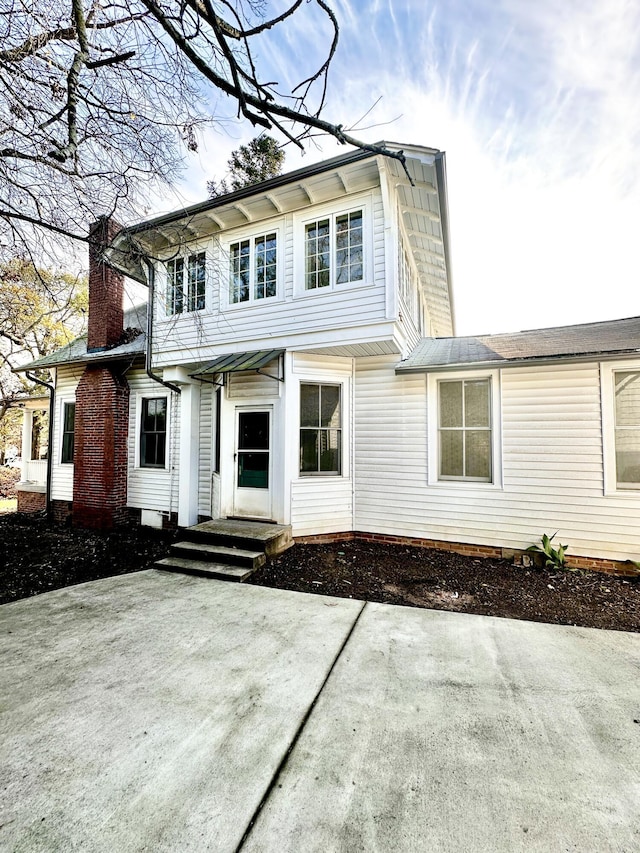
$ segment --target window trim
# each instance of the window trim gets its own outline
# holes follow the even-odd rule
[[[169,393],[164,393],[163,391],[153,392],[150,391],[136,394],[136,421],[135,444],[135,455],[134,466],[136,470],[147,472],[165,472],[169,470],[171,458],[171,397]],[[161,398],[166,400],[166,429],[165,460],[164,465],[146,465],[142,464],[141,454],[142,422],[144,404],[144,400],[159,399]]]
[[[346,198],[328,205],[306,208],[303,214],[297,216],[294,222],[294,299],[319,298],[320,294],[334,294],[375,286],[372,230],[373,212],[372,195],[367,194]],[[362,253],[363,279],[339,284],[335,282],[336,274],[336,256],[335,227],[336,219],[342,215],[347,215],[358,211],[362,211]],[[328,286],[306,289],[306,226],[323,219],[330,219],[331,258],[330,281]]]
[[[59,464],[64,465],[74,465],[75,441],[75,414],[76,400],[62,400],[60,410],[60,443]],[[66,434],[73,434],[74,438],[73,444],[74,444],[72,456],[71,460],[66,460],[63,458],[64,454],[64,439]],[[72,405],[74,408],[74,429],[73,433],[65,432],[66,412],[66,407]]]
[[[640,372],[640,359],[626,361],[604,362],[599,363],[601,398],[602,445],[603,453],[603,468],[604,476],[603,491],[605,496],[612,496],[634,499],[640,498],[640,487],[619,487],[617,481],[615,429],[615,389],[614,374],[620,372]]]
[[[501,390],[501,370],[484,370],[468,370],[461,371],[453,370],[427,374],[427,482],[429,486],[448,489],[484,489],[503,490]],[[439,383],[445,381],[463,381],[466,380],[490,380],[491,441],[492,461],[492,476],[490,481],[466,478],[440,478],[439,471],[440,445],[439,414]]]

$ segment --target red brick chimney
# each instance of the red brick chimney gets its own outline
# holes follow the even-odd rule
[[[120,225],[107,217],[102,217],[91,226],[89,237],[89,301],[88,324],[88,351],[93,352],[110,348],[120,341],[123,330],[123,310],[124,276],[107,265],[104,260],[104,251],[121,229]]]
[[[124,374],[128,363],[115,360],[104,361],[96,358],[87,364],[76,390],[73,504],[72,517],[74,526],[109,529],[126,521],[129,405],[129,386]],[[89,282],[88,353],[105,351],[105,356],[119,343],[123,330],[123,276],[104,263],[104,251],[121,227],[107,218],[102,218],[92,226],[89,239]]]

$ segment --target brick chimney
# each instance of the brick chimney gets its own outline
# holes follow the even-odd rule
[[[122,228],[119,224],[107,217],[102,217],[91,226],[89,237],[89,301],[88,324],[88,351],[93,352],[107,349],[115,345],[120,341],[123,330],[123,310],[124,276],[107,265],[104,261],[104,251]]]
[[[129,387],[125,375],[127,361],[93,359],[86,366],[76,391],[73,503],[72,519],[75,526],[103,529],[110,529],[126,521],[129,405]],[[120,342],[123,329],[123,276],[109,267],[103,260],[104,251],[121,227],[107,218],[102,218],[92,226],[89,238],[89,284],[88,353],[108,353]]]

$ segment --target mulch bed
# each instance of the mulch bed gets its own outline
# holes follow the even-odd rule
[[[473,558],[439,550],[351,541],[324,545],[297,545],[255,573],[247,583],[305,592],[411,606],[554,623],[640,632],[640,580],[616,577],[593,572],[556,571],[518,567],[505,560]],[[49,523],[38,514],[14,514],[0,515],[0,604],[77,583],[145,569],[165,555],[176,534],[147,528],[133,528],[107,533],[65,528]]]

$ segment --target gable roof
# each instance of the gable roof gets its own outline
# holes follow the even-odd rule
[[[124,312],[123,329],[139,329],[141,333],[131,340],[110,349],[91,352],[87,352],[87,335],[78,337],[57,351],[24,365],[14,368],[14,372],[22,372],[55,367],[65,364],[85,363],[95,361],[111,360],[134,357],[146,353],[146,336],[147,304],[135,306]]]
[[[610,321],[546,328],[515,333],[478,336],[435,338],[423,338],[410,355],[396,367],[396,372],[424,372],[435,368],[442,370],[462,368],[507,366],[542,361],[553,361],[561,359],[582,360],[640,353],[640,317]]]

